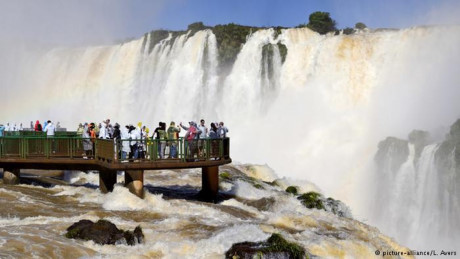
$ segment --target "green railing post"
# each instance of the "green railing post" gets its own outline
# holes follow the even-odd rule
[[[154,142],[153,149],[153,161],[156,161],[158,158],[158,144],[159,144],[157,139],[154,139],[153,144]]]
[[[206,160],[209,160],[210,156],[210,140],[208,137],[206,140],[206,146],[205,150],[206,154]]]
[[[69,138],[67,139],[68,149],[67,147],[68,151],[68,155],[71,159],[73,158],[72,151],[72,143],[71,138]]]
[[[98,157],[98,152],[99,154],[98,150],[98,147],[99,143],[97,138],[96,137],[94,144],[94,159],[97,159]]]
[[[24,138],[20,138],[19,140],[20,150],[19,148],[20,152],[20,158],[25,158],[25,148],[26,150],[25,140]]]
[[[183,155],[184,153],[184,161],[188,160],[187,159],[188,154],[189,156],[188,151],[188,141],[184,139],[184,148],[183,153],[184,151]]]
[[[29,153],[29,143],[28,139],[22,138],[23,146],[24,150],[24,154],[23,158],[27,158]]]
[[[49,140],[47,137],[45,140],[44,138],[45,146],[45,150],[46,158],[49,158],[50,154],[49,155],[50,151],[49,144]]]
[[[223,146],[224,139],[222,138],[220,139],[219,148],[219,158],[223,158],[224,144]]]

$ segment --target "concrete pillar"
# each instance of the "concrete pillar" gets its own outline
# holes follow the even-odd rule
[[[115,184],[116,184],[117,180],[117,172],[112,170],[102,170],[100,171],[99,172],[99,187],[101,192],[104,193],[112,192]]]
[[[203,197],[204,198],[208,200],[213,200],[217,197],[219,186],[219,173],[218,166],[212,166],[210,167],[203,167],[202,170],[202,188],[201,193]]]
[[[20,169],[16,168],[4,168],[3,171],[3,184],[9,184],[13,185],[21,183],[20,182]]]
[[[125,171],[125,187],[127,187],[131,193],[135,194],[136,195],[141,198],[144,198],[144,191],[143,187],[144,177],[144,171],[142,170],[129,170]]]

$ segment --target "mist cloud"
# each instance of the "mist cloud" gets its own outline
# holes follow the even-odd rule
[[[21,0],[7,1],[1,0],[0,5],[0,22],[3,28],[1,39],[10,41],[43,44],[66,45],[97,44],[111,43],[115,40],[122,40],[128,37],[138,37],[145,33],[147,27],[154,27],[156,16],[162,9],[166,1],[146,1],[136,0],[132,1],[120,0],[72,0],[68,1],[54,0]]]

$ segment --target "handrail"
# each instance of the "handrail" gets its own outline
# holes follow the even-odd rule
[[[81,136],[43,136],[24,135],[22,136],[6,136],[0,137],[0,158],[19,158],[23,159],[34,158],[44,158],[48,159],[59,158],[81,159],[85,158],[89,159],[93,158],[106,163],[121,163],[137,161],[147,162],[168,161],[177,161],[186,162],[226,159],[230,158],[229,153],[229,147],[230,143],[229,138],[220,138],[214,139],[206,138],[200,139],[186,140],[182,137],[175,139],[154,139],[150,138],[142,139],[122,139],[124,140],[82,138]]]

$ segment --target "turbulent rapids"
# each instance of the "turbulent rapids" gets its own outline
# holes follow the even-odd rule
[[[355,257],[367,257],[373,254],[376,249],[407,251],[374,228],[346,217],[339,217],[323,210],[313,210],[305,208],[292,194],[283,191],[291,183],[285,180],[278,180],[276,185],[267,184],[276,178],[270,169],[264,166],[225,166],[220,169],[228,175],[221,181],[221,192],[227,196],[234,197],[223,201],[218,204],[206,203],[190,200],[199,190],[201,185],[201,170],[185,171],[163,171],[146,175],[145,184],[148,191],[144,199],[140,199],[121,185],[122,175],[117,178],[119,183],[111,194],[102,194],[96,189],[99,175],[91,173],[67,172],[62,176],[71,186],[58,185],[51,188],[30,185],[4,186],[0,189],[0,205],[3,209],[0,224],[1,241],[0,257],[9,256],[18,257],[49,256],[53,257],[108,256],[112,258],[124,258],[128,255],[153,258],[204,258],[221,257],[234,243],[248,241],[256,242],[264,240],[274,232],[280,232],[287,238],[300,244],[308,249],[309,253],[321,256],[340,256],[346,254]],[[101,246],[89,241],[68,241],[64,235],[66,228],[75,222],[85,218],[94,221],[102,218],[106,219],[125,229],[134,229],[138,224],[142,227],[145,237],[145,243],[134,247],[126,245]],[[299,186],[301,192],[311,191],[313,187],[307,184]]]
[[[194,33],[172,34],[158,40],[153,32],[139,39],[117,45],[80,48],[57,48],[32,55],[18,56],[20,74],[27,72],[27,77],[6,78],[9,88],[4,90],[3,107],[17,107],[20,100],[28,100],[12,113],[5,109],[0,110],[1,120],[13,122],[52,119],[69,128],[83,121],[111,118],[122,123],[138,118],[148,125],[155,125],[159,121],[186,121],[203,118],[209,121],[225,121],[231,130],[233,160],[244,163],[267,164],[286,181],[302,182],[305,186],[304,191],[316,190],[348,204],[355,218],[376,226],[385,234],[410,248],[431,249],[432,240],[447,239],[446,248],[458,248],[460,230],[451,219],[443,222],[447,225],[425,224],[435,217],[441,221],[459,217],[458,185],[448,186],[434,170],[432,155],[452,123],[460,116],[458,64],[460,57],[460,27],[418,27],[401,30],[380,30],[349,35],[319,35],[305,28],[277,30],[261,29],[249,34],[232,64],[223,70],[218,39],[211,29]],[[266,240],[271,232],[281,230],[291,240],[295,240],[313,254],[339,256],[344,253],[360,257],[374,252],[377,246],[394,247],[393,241],[383,236],[375,229],[353,220],[337,217],[327,212],[306,209],[294,198],[271,186],[260,190],[243,181],[221,186],[238,197],[215,205],[172,199],[150,193],[144,201],[118,191],[106,196],[91,188],[60,186],[49,189],[31,186],[1,187],[2,202],[20,200],[19,205],[2,212],[0,230],[3,244],[12,234],[12,229],[18,229],[16,244],[36,243],[35,251],[45,250],[64,255],[75,248],[80,255],[119,255],[130,252],[152,257],[164,255],[199,257],[221,255],[235,242]],[[85,218],[95,220],[106,216],[125,229],[133,229],[140,221],[149,243],[138,252],[129,247],[103,247],[88,243],[67,243],[61,233],[70,223]],[[415,152],[407,143],[408,154],[402,157],[401,169],[383,170],[376,167],[374,156],[378,150],[378,143],[389,135],[403,139],[414,129],[430,130],[432,141],[421,152],[414,170]],[[179,188],[197,185],[195,175],[165,171],[148,179],[152,188],[167,185]],[[424,193],[444,189],[442,207],[426,202]],[[274,197],[274,203],[267,207],[246,200],[260,200],[265,197]],[[72,174],[70,181],[87,178],[91,187],[92,175]],[[404,224],[404,220],[392,226],[388,218],[409,220],[413,224]],[[33,253],[17,247],[16,255]],[[50,245],[39,245],[49,239],[58,240]],[[404,188],[405,181],[414,183],[409,189]],[[451,232],[430,231],[439,227]],[[458,175],[451,178],[458,182]]]

